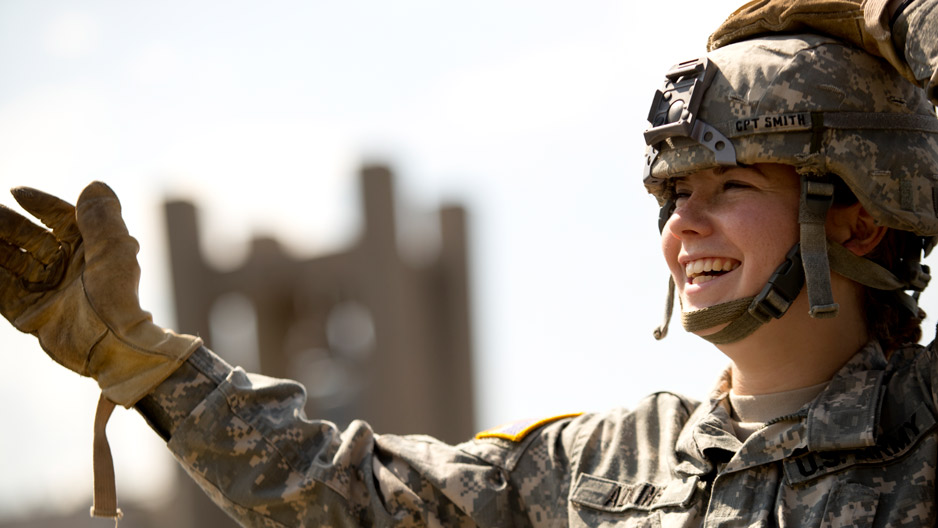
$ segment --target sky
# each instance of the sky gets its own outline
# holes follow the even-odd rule
[[[620,0],[434,2],[427,0],[378,1],[164,2],[6,0],[0,4],[0,185],[29,185],[73,201],[89,181],[104,180],[120,195],[128,228],[141,244],[141,304],[164,326],[174,325],[162,206],[168,198],[192,199],[199,207],[207,257],[220,266],[236,265],[254,235],[274,235],[299,256],[329,253],[354,240],[358,229],[357,170],[363,163],[382,162],[393,166],[404,231],[427,222],[441,204],[458,203],[468,208],[477,425],[480,429],[518,418],[632,406],[648,393],[668,389],[703,399],[728,361],[710,346],[676,328],[663,343],[651,337],[663,314],[668,275],[659,251],[656,202],[641,187],[642,136],[652,95],[670,66],[703,53],[707,36],[739,1],[634,3]],[[91,485],[91,426],[97,391],[94,383],[62,369],[45,356],[33,338],[0,324],[0,353],[7,373],[0,387],[0,418],[6,425],[0,439],[0,469],[7,478],[0,480],[0,518],[23,516],[36,508],[69,510],[89,505]],[[121,499],[164,501],[173,475],[171,455],[135,412],[117,410],[109,428]],[[0,202],[17,208],[9,195]]]

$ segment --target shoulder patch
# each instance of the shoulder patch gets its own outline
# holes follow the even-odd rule
[[[475,439],[494,438],[499,438],[508,440],[514,442],[520,442],[531,432],[541,427],[557,420],[579,416],[584,413],[570,413],[539,419],[527,419],[519,420],[477,433]]]

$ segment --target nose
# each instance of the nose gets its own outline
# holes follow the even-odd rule
[[[679,240],[696,236],[706,236],[712,232],[712,223],[705,203],[696,199],[692,197],[681,201],[677,206],[665,224],[664,231]]]

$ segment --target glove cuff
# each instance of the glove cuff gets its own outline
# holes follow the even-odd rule
[[[104,396],[114,402],[128,408],[132,406],[172,374],[196,350],[202,345],[202,340],[194,336],[179,334],[151,325],[160,335],[160,339],[144,349],[131,345],[110,332],[94,347],[91,356],[90,373],[98,382]]]

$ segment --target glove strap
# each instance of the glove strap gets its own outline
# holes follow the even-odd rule
[[[94,424],[93,453],[93,504],[90,511],[92,517],[106,517],[115,519],[115,528],[123,512],[117,507],[116,486],[113,462],[110,448],[106,436],[106,425],[115,407],[115,403],[108,399],[102,394],[99,399],[95,415]]]

